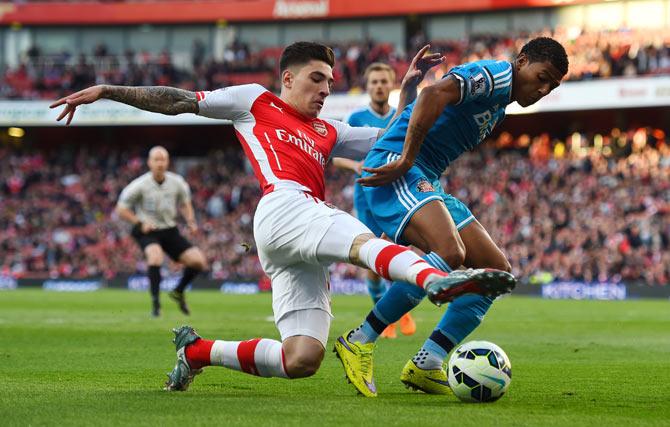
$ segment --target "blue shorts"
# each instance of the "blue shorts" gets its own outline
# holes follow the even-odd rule
[[[466,205],[456,198],[444,192],[438,180],[431,181],[418,165],[413,165],[405,175],[392,183],[381,187],[362,187],[365,200],[368,207],[367,211],[371,213],[371,218],[363,222],[373,230],[381,230],[397,243],[406,244],[401,237],[406,226],[414,213],[427,203],[433,200],[443,200],[456,226],[459,231],[476,219]],[[379,167],[399,158],[400,154],[384,150],[374,149],[366,156],[365,167]],[[363,176],[370,176],[368,172],[363,172]]]
[[[365,199],[363,188],[360,184],[354,182],[354,189],[353,204],[355,211],[356,217],[372,231],[377,237],[381,237],[382,231],[376,223],[372,213]]]

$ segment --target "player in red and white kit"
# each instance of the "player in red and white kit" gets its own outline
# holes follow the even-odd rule
[[[282,89],[279,97],[256,84],[229,87],[210,92],[193,92],[169,87],[143,87],[95,86],[56,101],[51,107],[66,105],[57,120],[66,118],[69,125],[78,106],[104,98],[115,100],[146,110],[168,114],[193,113],[213,118],[231,120],[239,139],[264,192],[254,216],[254,232],[260,260],[265,271],[272,279],[274,316],[282,341],[258,338],[246,341],[204,340],[189,325],[174,330],[178,361],[166,384],[166,390],[185,390],[204,365],[218,365],[265,377],[299,378],[314,375],[323,359],[331,318],[328,265],[333,262],[347,262],[372,269],[384,278],[412,283],[425,288],[432,302],[440,304],[468,292],[498,294],[498,287],[486,285],[494,274],[514,282],[508,273],[487,271],[477,275],[448,274],[434,268],[405,247],[376,238],[365,225],[350,215],[325,202],[324,168],[331,155],[358,159],[365,155],[380,133],[380,129],[351,127],[338,121],[318,119],[318,115],[333,83],[332,70],[334,55],[330,48],[316,43],[298,42],[287,47],[282,54],[280,64]],[[422,58],[427,46],[415,58],[403,82],[403,99],[409,100],[426,70],[443,60],[437,53]]]

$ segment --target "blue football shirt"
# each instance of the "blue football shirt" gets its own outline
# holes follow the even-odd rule
[[[375,127],[383,129],[387,127],[392,117],[394,116],[396,109],[392,107],[386,115],[380,115],[369,106],[366,106],[351,113],[345,121],[345,122],[354,127]]]
[[[416,160],[416,164],[432,179],[437,179],[451,163],[463,153],[480,144],[505,117],[505,109],[511,102],[513,70],[510,61],[482,60],[453,67],[446,76],[455,76],[460,83],[461,98],[458,104],[446,106],[427,134]],[[373,147],[398,153],[402,152],[410,116],[415,106],[415,102],[406,107],[400,116],[383,136]]]

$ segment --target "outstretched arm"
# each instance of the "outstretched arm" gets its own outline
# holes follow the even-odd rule
[[[105,85],[103,88],[103,97],[109,99],[131,105],[144,110],[170,115],[175,115],[185,113],[198,113],[198,104],[196,96],[194,92],[189,91],[177,88],[161,86],[139,87],[134,87],[112,86]]]
[[[339,169],[348,170],[353,172],[360,176],[362,169],[362,161],[358,161],[346,158],[339,157],[335,157],[331,160],[334,166]]]
[[[389,122],[389,127],[402,112],[406,106],[412,103],[417,98],[417,88],[419,84],[425,76],[428,70],[444,62],[445,58],[441,53],[434,53],[425,55],[431,45],[426,45],[420,49],[411,62],[405,75],[401,83],[398,107],[393,117]],[[385,128],[377,135],[381,137],[385,131]]]
[[[104,85],[96,85],[62,98],[51,104],[49,108],[55,108],[64,104],[65,107],[57,119],[59,121],[67,116],[66,125],[69,125],[78,105],[89,104],[104,98],[116,101],[148,111],[171,115],[186,113],[199,113],[198,102],[194,92],[176,88],[163,86],[131,87]]]
[[[410,118],[401,157],[397,160],[378,168],[362,168],[373,175],[357,180],[363,186],[382,186],[394,181],[406,173],[414,163],[423,142],[430,129],[434,125],[444,108],[448,105],[459,103],[461,96],[460,82],[454,77],[449,77],[423,89],[415,105]]]

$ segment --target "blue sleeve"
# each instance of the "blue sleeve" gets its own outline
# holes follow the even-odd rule
[[[502,93],[507,93],[511,90],[512,74],[512,69],[511,64],[505,61],[492,62],[487,60],[488,63],[484,64],[477,62],[465,64],[453,68],[449,73],[457,78],[461,86],[461,99],[459,104],[475,101],[484,98],[491,98]]]
[[[357,118],[358,114],[355,112],[353,112],[343,121],[353,127],[360,127],[359,121]]]
[[[502,96],[508,99],[512,89],[513,71],[512,64],[506,61],[498,61],[494,63],[486,65],[485,67],[490,73],[493,79],[493,90],[492,97],[497,97]]]

